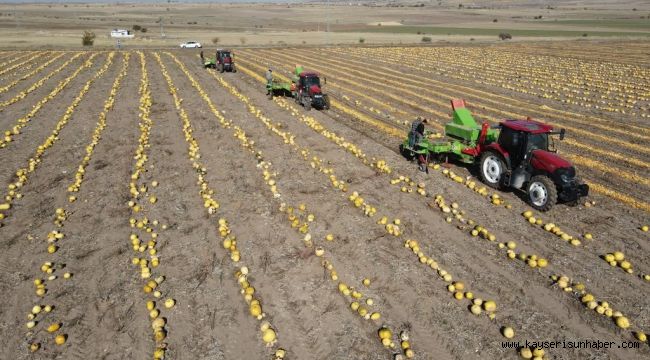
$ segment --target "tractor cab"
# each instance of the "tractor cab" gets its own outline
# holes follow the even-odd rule
[[[226,71],[232,72],[236,72],[234,61],[234,54],[229,50],[221,49],[217,49],[216,54],[216,66],[218,70],[222,73]]]
[[[530,120],[523,121],[519,120],[507,120],[500,123],[500,132],[498,142],[501,147],[508,154],[510,161],[512,167],[516,167],[536,150],[548,152],[555,152],[554,145],[552,142],[551,135],[559,134],[562,141],[564,134],[564,130],[554,134],[552,126],[534,121]]]
[[[302,71],[299,76],[299,82],[297,86],[298,91],[305,91],[312,95],[321,93],[321,88],[320,79],[317,73],[313,72],[308,72]]]

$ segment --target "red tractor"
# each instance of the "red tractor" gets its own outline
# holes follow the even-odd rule
[[[523,189],[527,191],[529,204],[534,208],[541,211],[548,211],[558,200],[569,203],[575,202],[581,197],[588,195],[588,186],[578,181],[575,168],[572,164],[557,154],[552,143],[551,135],[558,135],[561,141],[564,137],[564,129],[554,133],[552,126],[531,120],[506,120],[499,124],[500,131],[498,141],[481,147],[479,168],[482,181],[491,187],[496,188],[502,187],[507,188]]]
[[[445,125],[446,138],[436,140],[428,138],[423,126],[416,121],[408,138],[401,144],[400,151],[408,158],[416,157],[424,164],[430,160],[452,157],[464,163],[477,165],[482,182],[493,188],[512,188],[527,191],[529,205],[540,211],[548,211],[558,200],[569,203],[575,203],[580,197],[587,196],[589,187],[578,180],[575,169],[572,164],[558,155],[553,145],[552,135],[558,135],[561,141],[564,137],[564,128],[557,132],[549,125],[529,119],[525,120],[505,120],[492,127],[485,123],[480,126],[474,119],[462,100],[452,100],[453,120]]]
[[[222,73],[226,71],[236,73],[236,69],[234,61],[234,54],[229,50],[221,49],[217,49],[216,56],[216,67],[218,71]]]
[[[318,72],[303,71],[302,66],[297,66],[295,71],[296,75],[294,77],[292,87],[292,94],[296,102],[304,106],[306,110],[310,110],[312,107],[328,110],[330,107],[330,101],[328,95],[323,93]]]
[[[217,70],[222,73],[226,71],[231,72],[236,72],[236,68],[234,62],[234,54],[230,50],[218,49],[217,50],[214,58],[205,58],[202,50],[200,53],[200,57],[204,68],[212,68]]]

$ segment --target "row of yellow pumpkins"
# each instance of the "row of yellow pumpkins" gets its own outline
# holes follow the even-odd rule
[[[74,187],[75,192],[81,188],[83,177],[79,175],[83,173],[93,154],[93,150],[100,140],[102,132],[106,126],[106,121],[105,112],[111,109],[117,90],[120,86],[122,79],[126,76],[128,65],[129,54],[126,54],[123,59],[123,65],[114,82],[108,97],[105,102],[104,111],[100,113],[96,126],[91,136],[91,140],[89,144],[86,148],[86,153],[77,169],[75,176],[75,183],[70,187]],[[56,252],[60,248],[55,244],[66,236],[60,230],[53,230],[48,233],[46,238],[48,255]],[[54,273],[57,267],[54,263],[48,261],[41,266],[40,270],[48,275],[47,280],[52,281],[58,278]],[[54,215],[54,222],[57,227],[63,227],[65,221],[68,213],[65,208],[56,208]],[[36,294],[41,298],[46,296],[47,292],[46,282],[39,278],[33,280],[36,287]],[[40,313],[41,305],[34,305],[32,309],[31,316],[28,316],[29,321],[26,326],[31,329],[36,325],[35,316]],[[108,69],[112,63],[112,57],[110,54],[106,63],[91,80],[99,79]],[[58,345],[62,345],[67,341],[68,335],[59,333],[55,337],[54,342]],[[80,101],[88,90],[92,81],[88,81],[75,100]],[[49,333],[53,333],[58,332],[62,325],[61,323],[54,323],[47,328]],[[31,351],[37,351],[40,347],[40,343],[36,342],[31,342],[29,347]],[[48,305],[43,308],[48,313],[56,306],[52,305]],[[70,279],[72,275],[69,271],[63,274],[63,279]],[[57,125],[61,126],[61,122]]]

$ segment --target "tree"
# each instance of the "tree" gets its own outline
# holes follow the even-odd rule
[[[82,36],[82,45],[85,46],[93,46],[96,36],[94,32],[88,31],[84,31],[83,35]]]

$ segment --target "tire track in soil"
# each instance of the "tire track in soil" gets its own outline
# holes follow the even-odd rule
[[[547,295],[552,293],[552,292],[556,290],[546,290],[547,294],[548,293]],[[601,334],[603,334],[602,332],[602,328],[600,331],[601,331]],[[263,101],[261,98],[260,101]],[[514,280],[516,279],[511,279]],[[514,281],[517,282],[519,281]],[[517,308],[516,306],[515,308]],[[520,306],[519,308],[521,308]],[[259,87],[258,88],[259,90]]]

